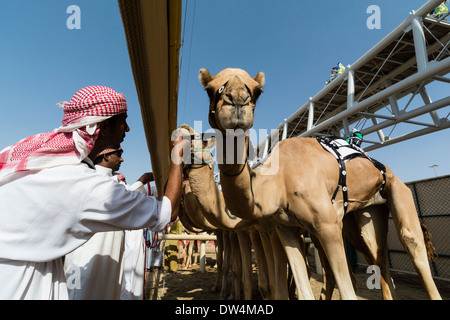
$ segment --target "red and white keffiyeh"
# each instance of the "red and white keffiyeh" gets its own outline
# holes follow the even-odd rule
[[[108,87],[98,86],[89,86],[78,91],[69,102],[62,102],[57,105],[63,108],[63,114],[62,126],[53,131],[39,134],[24,139],[19,142],[0,151],[0,185],[12,180],[16,175],[62,165],[78,164],[88,156],[92,149],[97,138],[99,131],[97,124],[113,116],[127,112],[126,100],[123,94],[116,92]]]

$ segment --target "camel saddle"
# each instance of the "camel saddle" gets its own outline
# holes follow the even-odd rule
[[[382,188],[378,191],[383,191],[386,181],[386,169],[384,165],[376,160],[369,157],[369,155],[362,149],[356,145],[348,142],[340,137],[334,136],[329,136],[325,137],[318,137],[316,138],[323,148],[332,154],[338,162],[340,170],[338,186],[336,188],[331,200],[333,204],[340,187],[342,189],[344,210],[344,215],[347,211],[348,205],[348,192],[346,184],[346,170],[345,163],[350,160],[359,157],[366,158],[371,161],[376,168],[380,171],[383,177]]]

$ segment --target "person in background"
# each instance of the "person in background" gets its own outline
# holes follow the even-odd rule
[[[443,2],[434,10],[433,14],[435,18],[439,19],[448,13],[448,6],[447,8],[446,4],[448,0],[447,0]]]
[[[142,234],[141,230],[97,232],[90,240],[72,252],[65,256],[64,266],[66,273],[70,275],[74,269],[79,270],[80,278],[80,285],[76,287],[69,287],[69,299],[74,300],[118,300],[126,297],[130,299],[135,296],[142,298],[143,278],[139,285],[139,291],[132,293],[132,281],[140,281],[139,277],[133,277],[132,273],[141,261],[143,270],[143,255],[136,254],[138,259],[134,259],[132,252],[143,248],[143,242],[133,238],[134,233]],[[146,192],[142,185],[153,179],[152,173],[144,173],[135,184],[128,186],[120,180],[117,173],[123,161],[122,155],[123,151],[121,147],[117,149],[107,148],[100,152],[94,161],[96,171],[109,177],[118,183],[122,183],[126,189],[132,191],[140,189],[141,194]],[[143,271],[139,274],[143,276]]]
[[[352,132],[346,139],[346,140],[349,144],[353,144],[357,146],[357,147],[361,147],[363,137],[362,133],[358,130],[354,128],[353,127]]]

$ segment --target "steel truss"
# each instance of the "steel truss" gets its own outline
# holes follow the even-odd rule
[[[446,77],[450,70],[450,23],[444,19],[436,19],[429,15],[443,0],[429,0],[420,8],[414,12],[395,29],[353,64],[348,66],[343,74],[326,86],[293,114],[282,122],[277,129],[256,147],[255,154],[260,155],[251,163],[254,168],[261,164],[278,141],[291,137],[308,137],[324,135],[336,135],[346,137],[350,131],[350,127],[355,127],[364,134],[363,147],[367,152],[402,141],[449,128],[450,104],[449,88],[439,93],[438,101],[432,100],[427,89],[432,83],[450,84],[450,78]],[[419,96],[422,100],[418,106],[412,101]],[[404,106],[400,106],[404,97],[408,101]],[[393,136],[393,132],[402,131],[400,135]],[[398,124],[407,124],[399,130]]]

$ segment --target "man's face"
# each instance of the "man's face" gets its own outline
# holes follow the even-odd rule
[[[127,117],[127,113],[122,113],[124,114],[117,115],[114,123],[112,128],[111,126],[110,143],[110,144],[115,147],[119,147],[120,145],[124,140],[126,133],[130,131],[130,129],[126,121]]]
[[[121,164],[124,160],[121,156],[122,152],[121,151],[117,151],[104,156],[106,157],[105,158],[106,162],[108,168],[112,169],[113,172],[117,172],[120,168]]]

